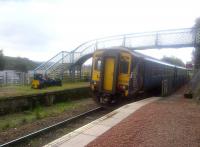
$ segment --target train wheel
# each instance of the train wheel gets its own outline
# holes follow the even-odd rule
[[[91,95],[92,95],[92,99],[99,105],[100,105],[100,97],[98,93],[96,93],[92,92]]]

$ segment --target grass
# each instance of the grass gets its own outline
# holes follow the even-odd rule
[[[89,86],[88,82],[75,82],[71,83],[66,83],[61,86],[55,86],[42,89],[32,89],[31,86],[10,86],[0,87],[0,99],[3,98],[5,98],[15,96],[28,95],[32,94],[43,93],[53,91],[57,91],[66,89],[70,89],[74,88],[83,87]]]
[[[6,116],[0,116],[0,131],[6,130],[6,129],[10,128],[14,128],[16,127],[24,124],[33,122],[37,120],[42,119],[47,117],[56,116],[66,111],[70,113],[72,111],[84,106],[88,103],[88,99],[80,99],[82,100],[71,101],[59,103],[49,107],[45,107],[39,106],[34,109],[31,111],[27,111],[19,113],[4,115]]]

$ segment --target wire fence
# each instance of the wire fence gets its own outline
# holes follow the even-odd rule
[[[33,79],[31,75],[27,73],[23,72],[9,71],[1,71],[0,74],[0,86],[18,85],[29,85],[32,79]]]
[[[29,73],[13,71],[14,70],[9,70],[7,71],[0,71],[0,87],[7,86],[13,86],[11,85],[17,86],[30,85],[33,79],[33,73]],[[86,68],[86,72],[84,68],[83,69],[81,72],[75,72],[74,76],[67,72],[65,72],[62,78],[62,82],[64,83],[71,82],[82,81],[89,82],[91,77],[91,73]]]

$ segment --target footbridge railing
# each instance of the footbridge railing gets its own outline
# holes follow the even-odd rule
[[[63,72],[72,67],[74,63],[76,63],[78,60],[86,55],[93,53],[95,50],[104,48],[117,47],[123,47],[127,48],[131,50],[138,50],[158,48],[176,48],[191,47],[200,46],[200,28],[196,28],[192,27],[194,28],[175,29],[171,30],[166,30],[150,32],[136,33],[120,35],[107,37],[93,40],[84,43],[79,46],[75,49],[70,52],[62,51],[52,58],[35,69],[35,73],[40,73],[50,75],[50,73],[54,77],[56,76],[54,75],[59,75],[63,74]]]

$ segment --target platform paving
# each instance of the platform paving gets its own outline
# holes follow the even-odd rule
[[[145,105],[158,100],[162,98],[158,97],[152,97],[146,99],[131,103],[123,106],[115,110],[96,120],[62,137],[44,146],[45,147],[82,147],[86,145],[97,138],[97,137],[101,135],[117,124],[140,108]]]
[[[200,147],[200,106],[198,102],[194,99],[188,99],[184,98],[183,93],[184,93],[183,88],[174,94],[169,96],[153,102],[139,109],[125,118],[119,123],[86,145],[86,147]],[[127,106],[130,107],[130,105]]]

